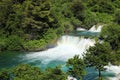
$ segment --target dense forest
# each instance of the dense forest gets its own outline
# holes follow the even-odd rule
[[[87,29],[91,28],[91,26],[99,24],[103,24],[104,26],[100,35],[99,39],[103,40],[103,43],[96,42],[95,46],[89,48],[85,54],[83,59],[80,59],[78,55],[74,56],[74,58],[69,59],[66,63],[69,68],[68,72],[64,72],[59,68],[61,67],[52,68],[54,69],[49,68],[43,71],[36,67],[32,67],[29,65],[20,65],[9,70],[4,70],[0,72],[0,80],[66,80],[67,76],[71,75],[75,77],[79,80],[83,80],[84,76],[86,73],[84,70],[85,67],[89,67],[94,66],[99,72],[99,80],[102,80],[101,75],[101,71],[105,71],[104,66],[108,64],[109,62],[113,64],[118,65],[120,64],[120,0],[0,0],[0,51],[8,50],[21,51],[32,51],[41,50],[45,49],[47,45],[56,43],[56,41],[61,35],[66,34],[74,30],[76,30],[77,27],[81,27]]]
[[[88,29],[92,26],[99,23],[103,24],[114,23],[119,25],[120,23],[120,4],[119,6],[120,2],[119,0],[105,0],[107,1],[101,0],[97,0],[99,1],[93,0],[0,0],[0,45],[0,49],[1,51],[6,50],[24,50],[28,51],[33,50],[40,50],[44,49],[47,45],[51,43],[55,43],[56,39],[61,35],[65,33],[67,33],[77,28],[78,27],[82,27]]]

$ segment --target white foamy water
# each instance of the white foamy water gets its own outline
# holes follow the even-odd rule
[[[107,67],[107,71],[110,72],[114,73],[115,75],[115,77],[109,77],[109,80],[120,80],[120,66],[112,65],[108,65],[110,66],[105,66],[106,69]]]
[[[86,39],[82,37],[80,39],[79,37],[64,35],[66,36],[62,36],[57,42],[57,46],[53,48],[43,51],[31,53],[30,54],[26,54],[26,55],[23,59],[28,61],[30,62],[41,61],[43,65],[44,64],[47,64],[51,62],[52,61],[61,61],[65,62],[70,58],[71,58],[75,55],[80,55],[81,59],[83,57],[83,53],[86,52],[86,48],[87,50],[90,46],[94,46],[95,42],[95,40],[91,39],[87,38],[89,39]],[[120,66],[116,66],[110,65],[112,66],[106,66],[108,72],[112,72],[116,74],[116,77],[109,77],[110,80],[119,80],[120,78]],[[96,32],[100,32],[102,27],[103,26],[100,26],[96,29],[94,25],[89,31]]]
[[[101,32],[101,30],[103,26],[101,25],[100,24],[97,28],[95,25],[89,29],[89,31],[94,32]]]
[[[86,31],[86,29],[82,28],[78,27],[80,28],[77,28],[77,31]]]
[[[81,59],[84,51],[85,53],[86,49],[87,49],[91,46],[94,46],[95,42],[95,41],[91,39],[87,39],[80,37],[82,38],[71,36],[65,35],[67,36],[63,36],[58,40],[57,44],[59,44],[54,48],[49,49],[45,51],[37,52],[29,54],[26,55],[24,59],[27,59],[34,62],[36,60],[42,60],[42,63],[46,64],[50,62],[51,61],[58,60],[62,61],[66,61],[70,58],[71,58],[75,55],[80,55]]]

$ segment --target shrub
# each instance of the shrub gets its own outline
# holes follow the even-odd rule
[[[12,36],[8,36],[10,37],[6,38],[7,50],[20,50],[24,47],[22,47],[23,43],[23,40],[19,37],[14,35]]]
[[[45,40],[41,39],[39,40],[31,40],[27,42],[24,42],[24,46],[25,50],[40,50],[45,48],[46,44]]]

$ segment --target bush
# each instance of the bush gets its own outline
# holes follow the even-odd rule
[[[53,41],[57,39],[57,36],[55,30],[51,29],[49,29],[44,33],[43,37],[46,43],[47,43],[55,42]]]
[[[8,69],[6,70],[0,71],[0,80],[66,80],[67,76],[66,73],[64,73],[60,68],[62,67],[51,68],[47,69],[44,71],[43,72],[40,68],[31,66],[26,64],[21,64],[17,66],[13,68],[12,67],[9,71]]]
[[[24,41],[24,46],[25,50],[41,50],[45,48],[46,44],[45,40],[43,39],[39,39],[41,40],[32,40],[25,42]]]
[[[99,21],[99,23],[108,23],[112,22],[113,18],[112,16],[106,13],[101,13],[97,12],[96,14]]]
[[[4,50],[5,49],[7,45],[4,38],[0,38],[0,51]]]
[[[23,40],[19,37],[14,35],[12,36],[8,36],[10,37],[6,38],[7,50],[22,50],[23,48],[22,44],[23,46]]]
[[[115,15],[114,13],[115,17],[113,18],[115,18],[115,22],[119,24],[120,24],[120,9],[118,9],[115,11]]]
[[[95,12],[106,13],[110,14],[114,13],[115,7],[112,3],[112,1],[108,0],[97,0],[99,1],[95,0],[89,0],[88,7],[91,7],[91,11]]]
[[[84,27],[88,29],[92,26],[98,23],[99,20],[98,19],[96,14],[92,12],[88,11],[86,11],[85,19],[84,19],[83,23]]]

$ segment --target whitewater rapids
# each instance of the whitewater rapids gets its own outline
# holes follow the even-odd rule
[[[74,55],[78,55],[82,58],[83,57],[83,53],[87,51],[86,50],[91,46],[94,46],[95,42],[95,41],[96,40],[87,38],[73,36],[67,35],[65,35],[61,37],[57,42],[57,46],[53,48],[43,51],[33,53],[29,54],[26,55],[24,59],[28,60],[29,61],[33,62],[37,60],[37,61],[40,60],[43,62],[41,63],[47,64],[51,61],[58,60],[66,62],[70,57],[71,59]],[[94,26],[87,31],[94,32],[100,32],[102,28],[101,24],[100,26],[97,27],[97,28]]]
[[[86,49],[87,49],[91,46],[94,46],[95,42],[95,40],[91,39],[86,39],[82,37],[80,39],[79,37],[64,35],[66,36],[63,36],[58,40],[57,45],[55,48],[52,48],[45,51],[37,52],[25,55],[27,56],[25,56],[26,58],[24,59],[30,59],[30,61],[33,61],[41,59],[42,61],[42,63],[47,64],[51,61],[57,60],[66,62],[69,58],[71,58],[75,55],[79,55],[82,59],[83,53],[84,51],[85,53]]]
[[[95,42],[95,41],[96,40],[92,39],[87,38],[87,39],[83,37],[79,37],[67,35],[65,35],[61,37],[57,42],[57,46],[53,48],[48,49],[44,51],[29,53],[31,54],[27,54],[23,57],[23,61],[26,60],[24,61],[28,61],[28,63],[34,62],[33,63],[37,61],[39,62],[39,61],[42,63],[38,63],[46,66],[50,63],[51,64],[50,62],[55,61],[59,61],[66,62],[70,57],[71,59],[74,55],[78,55],[82,58],[84,53],[85,53],[87,49],[89,49],[90,46],[94,46]],[[120,66],[116,66],[110,65],[112,66],[107,67],[109,66],[106,66],[108,72],[110,72],[110,71],[116,74],[116,77],[109,77],[109,80],[119,80],[120,78]],[[99,26],[97,29],[94,25],[93,27],[88,30],[88,31],[93,32],[100,32],[102,27],[103,26]],[[80,30],[79,28],[78,30]]]

